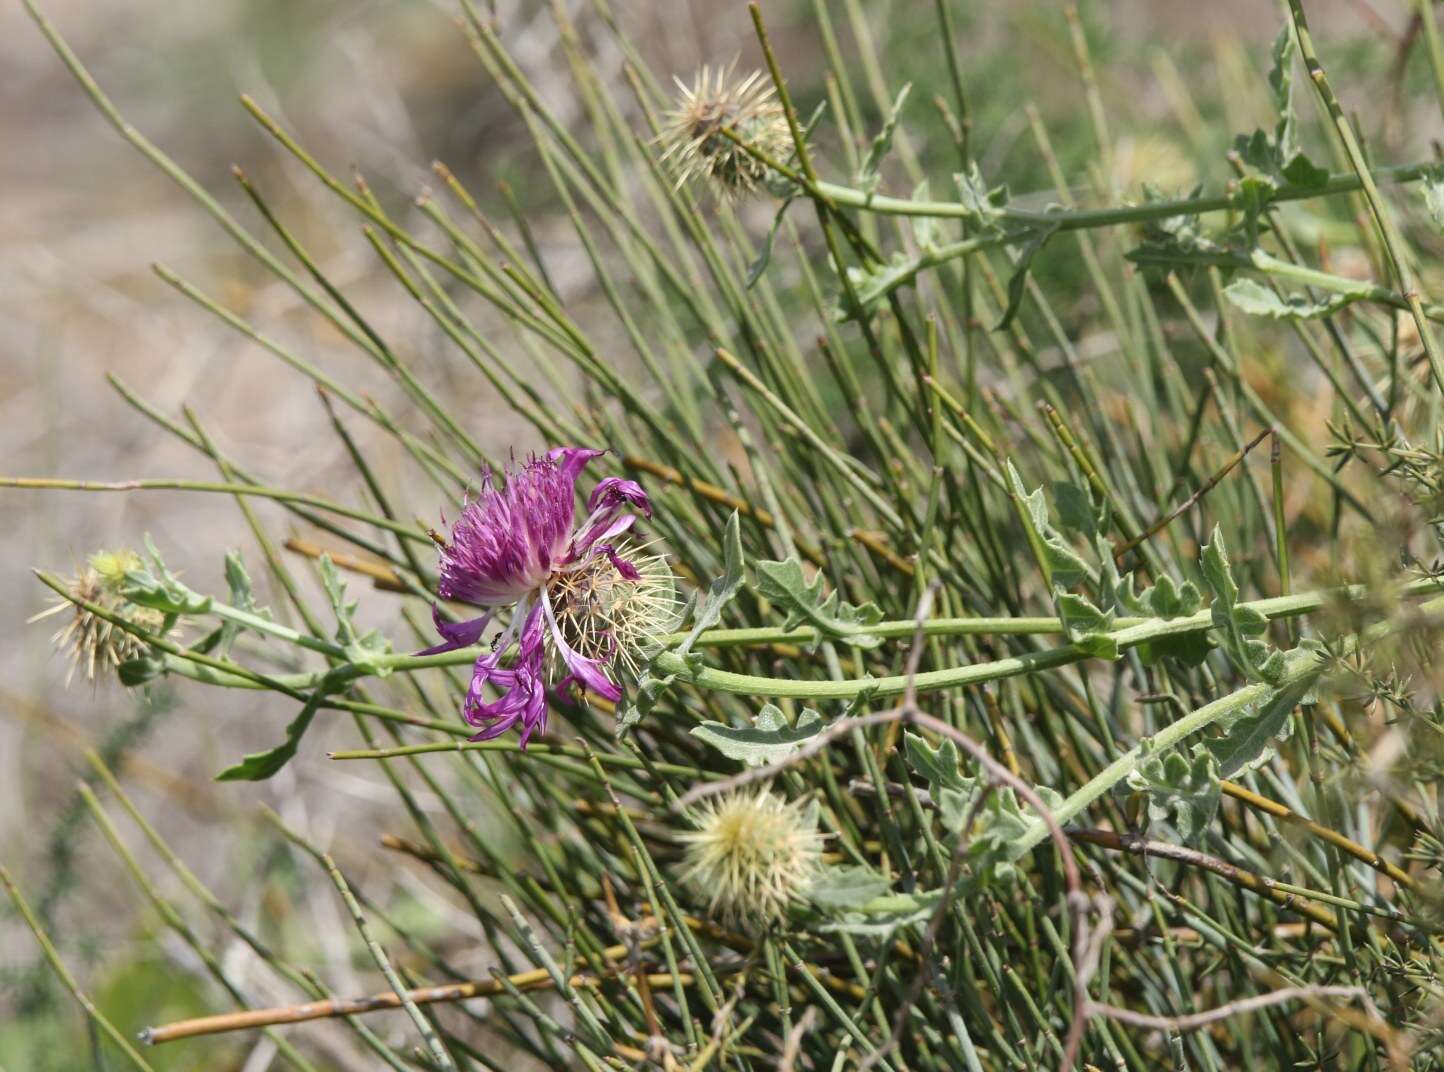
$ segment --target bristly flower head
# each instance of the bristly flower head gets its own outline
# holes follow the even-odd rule
[[[145,655],[148,649],[145,642],[82,605],[87,602],[151,632],[159,632],[165,617],[158,611],[130,604],[121,593],[126,573],[142,566],[140,556],[128,549],[99,551],[89,556],[85,566],[70,578],[67,588],[70,598],[60,597],[54,605],[27,620],[33,622],[67,612],[72,616],[51,637],[56,649],[67,653],[71,663],[65,682],[69,684],[78,668],[84,666],[86,679],[95,682],[97,666],[110,671],[128,661]]]
[[[545,730],[548,689],[565,692],[572,683],[614,702],[622,692],[608,668],[618,663],[635,672],[636,659],[677,623],[677,598],[667,561],[617,541],[634,526],[638,513],[651,517],[650,501],[638,483],[610,476],[599,482],[588,499],[589,515],[575,524],[575,485],[582,468],[602,451],[571,446],[505,469],[500,488],[488,470],[479,493],[468,498],[441,551],[438,592],[444,598],[490,609],[482,616],[455,624],[433,616],[444,643],[421,654],[433,654],[473,645],[500,610],[511,608],[509,623],[476,663],[462,711],[468,723],[483,728],[473,739],[490,739],[519,726],[523,748],[533,733]],[[487,702],[483,689],[489,684],[502,692],[498,699]],[[501,661],[515,642],[515,658],[505,667]]]
[[[729,924],[763,924],[782,917],[790,903],[803,899],[820,869],[822,836],[816,830],[816,813],[764,790],[753,793],[739,792],[709,800],[695,823],[696,831],[680,835],[686,844],[687,869],[684,878],[710,896],[710,910]]]
[[[783,108],[775,98],[773,89],[757,71],[738,81],[732,77],[732,68],[702,68],[691,88],[677,80],[680,93],[672,110],[667,115],[661,142],[666,146],[662,159],[672,165],[679,186],[697,175],[706,178],[724,198],[749,193],[769,176],[769,168],[722,133],[724,127],[773,160],[785,161],[793,144]]]

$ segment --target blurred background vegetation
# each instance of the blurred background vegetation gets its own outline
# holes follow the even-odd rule
[[[210,776],[241,753],[271,743],[290,711],[285,698],[155,688],[148,696],[67,678],[44,624],[23,624],[48,602],[29,567],[68,570],[96,546],[135,545],[150,531],[197,588],[220,586],[214,549],[238,538],[231,502],[185,496],[44,497],[0,490],[0,637],[0,850],[103,1010],[122,1026],[178,1018],[215,1008],[199,966],[128,881],[75,794],[88,746],[108,755],[147,814],[221,898],[280,941],[306,939],[296,903],[329,898],[257,819],[262,801],[336,857],[391,913],[445,929],[457,964],[483,970],[476,924],[371,846],[372,812],[395,807],[377,771],[325,762],[326,728],[317,729],[306,755],[269,783],[216,784]],[[15,3],[0,7],[0,439],[5,472],[119,479],[142,475],[211,477],[207,462],[156,432],[106,385],[109,372],[168,412],[191,405],[224,449],[283,486],[332,494],[356,479],[335,438],[314,434],[320,411],[313,391],[155,277],[151,262],[167,264],[406,417],[409,399],[296,308],[293,295],[262,276],[167,180],[116,138]],[[202,4],[50,0],[45,8],[126,115],[248,223],[256,213],[230,175],[241,164],[324,264],[471,423],[468,431],[492,454],[533,448],[480,382],[450,359],[439,332],[414,303],[399,299],[349,219],[258,129],[235,100],[245,91],[337,168],[353,162],[386,202],[401,203],[435,182],[429,163],[444,160],[497,218],[520,209],[573,316],[585,325],[595,283],[519,123],[471,56],[446,1],[212,0]],[[1085,112],[1062,4],[955,4],[974,111],[971,137],[983,174],[1022,195],[1052,188],[1029,122],[1034,107],[1067,176],[1083,182],[1091,166],[1126,199],[1139,199],[1143,180],[1174,194],[1230,175],[1225,153],[1234,133],[1272,122],[1264,78],[1280,16],[1271,5],[1241,0],[1193,4],[1087,0],[1078,7],[1108,108],[1110,142],[1101,153]],[[1385,160],[1425,159],[1442,133],[1412,2],[1329,0],[1309,5],[1317,34],[1328,39],[1331,73]],[[948,89],[931,6],[906,0],[822,0],[843,52],[884,100],[904,78],[915,93],[903,145],[935,173],[950,170],[953,146],[929,100]],[[7,909],[0,909],[0,1070],[100,1068],[82,1017],[37,961],[32,939]],[[688,79],[702,62],[757,61],[743,6],[700,0],[631,0],[617,13],[654,68]],[[499,0],[500,35],[562,119],[580,121],[547,3]],[[822,55],[812,1],[771,2],[766,12],[804,115],[824,96]],[[1097,302],[1076,258],[1049,256],[1035,271],[1086,357]],[[157,1069],[266,1068],[268,1042],[200,1039],[148,1052]],[[345,944],[316,951],[328,983],[344,994],[368,989]],[[852,32],[865,19],[882,48],[877,70],[857,59]],[[336,1069],[369,1067],[340,1041],[331,1056]],[[436,505],[425,493],[397,507],[429,519]],[[564,4],[590,41],[590,6]],[[762,202],[748,209],[760,236],[773,208]],[[1341,273],[1356,252],[1344,246],[1329,253]],[[403,1029],[400,1013],[377,1017],[378,1030]],[[282,514],[261,504],[257,512],[279,527]],[[619,55],[598,64],[620,79]]]

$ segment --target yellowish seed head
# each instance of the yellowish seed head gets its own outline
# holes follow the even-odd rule
[[[667,116],[660,140],[665,147],[662,159],[671,165],[679,186],[697,176],[707,180],[722,197],[730,198],[752,192],[769,175],[769,168],[725,135],[727,129],[774,161],[785,162],[793,146],[784,110],[760,71],[739,79],[733,77],[731,67],[703,67],[690,87],[678,80],[679,95]]]
[[[557,574],[547,587],[560,631],[569,645],[586,657],[619,664],[635,676],[643,660],[655,652],[662,638],[679,627],[683,602],[678,596],[675,578],[665,556],[642,554],[645,548],[622,544],[617,547],[615,554],[638,571],[637,580],[625,579],[606,555],[591,556],[580,568]]]
[[[29,618],[31,622],[69,612],[70,616],[52,636],[52,645],[69,657],[71,665],[67,675],[67,684],[72,680],[77,669],[83,668],[86,679],[95,683],[97,668],[108,672],[128,661],[143,656],[148,650],[145,642],[82,604],[88,604],[124,619],[148,632],[159,632],[164,624],[164,616],[155,610],[130,604],[121,592],[126,573],[143,565],[139,555],[127,549],[99,551],[88,557],[87,564],[68,580],[67,597],[61,597],[52,606]]]
[[[736,793],[709,800],[697,818],[695,831],[683,834],[687,867],[684,878],[710,897],[710,910],[729,924],[761,925],[784,916],[788,906],[804,898],[820,868],[822,839],[816,828],[816,811],[790,802],[766,790]]]

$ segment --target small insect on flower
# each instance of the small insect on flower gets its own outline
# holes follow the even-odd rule
[[[500,488],[488,470],[478,495],[468,497],[447,541],[442,539],[438,591],[443,598],[489,608],[482,616],[458,623],[445,622],[437,610],[433,619],[445,642],[421,654],[434,654],[476,644],[497,613],[510,607],[509,623],[476,662],[462,712],[469,724],[483,728],[473,739],[491,739],[519,725],[522,746],[546,725],[548,690],[564,693],[573,683],[613,702],[622,699],[613,666],[637,672],[639,663],[678,622],[680,604],[666,559],[618,540],[634,526],[638,513],[650,518],[652,509],[644,490],[633,481],[610,477],[600,480],[588,499],[589,515],[575,526],[575,483],[583,467],[603,451],[574,447],[557,449],[504,471]],[[502,692],[497,700],[484,699],[488,684]],[[514,643],[517,649],[508,666],[502,663]]]
[[[775,98],[773,87],[765,82],[761,71],[736,81],[730,68],[702,67],[691,88],[676,80],[680,92],[659,139],[666,147],[662,159],[673,167],[678,186],[699,175],[709,181],[721,195],[728,198],[750,193],[770,175],[768,167],[721,132],[726,129],[769,158],[781,162],[786,160],[793,144],[783,108]]]
[[[68,653],[71,664],[65,680],[68,686],[78,668],[84,666],[87,680],[95,682],[97,666],[107,671],[146,654],[148,649],[144,641],[82,605],[89,603],[117,616],[148,632],[159,632],[164,626],[164,616],[158,611],[130,604],[121,593],[126,573],[142,566],[141,558],[134,551],[124,549],[113,551],[99,551],[89,556],[86,565],[70,578],[67,588],[70,598],[60,597],[52,606],[28,619],[31,623],[67,612],[72,616],[52,635],[52,642],[58,650]]]
[[[729,924],[763,924],[782,917],[789,905],[805,897],[820,869],[822,837],[817,831],[815,807],[805,808],[764,790],[753,793],[738,792],[707,801],[695,822],[695,831],[679,835],[686,844],[684,879],[710,896],[710,910]]]

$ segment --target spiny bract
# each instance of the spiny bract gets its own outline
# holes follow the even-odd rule
[[[710,910],[730,923],[762,923],[783,917],[789,904],[804,898],[821,865],[821,836],[816,830],[816,813],[764,790],[753,793],[733,793],[708,802],[695,822],[696,831],[680,835],[686,844],[686,879],[711,896]]]
[[[769,175],[769,168],[722,132],[728,130],[773,161],[784,161],[792,148],[791,135],[781,103],[776,100],[773,88],[755,71],[741,80],[733,80],[731,68],[702,67],[690,88],[677,79],[679,93],[660,139],[665,148],[662,159],[671,165],[679,186],[697,176],[707,179],[724,198],[752,192]]]
[[[122,592],[126,573],[141,567],[141,559],[133,550],[96,551],[67,583],[67,596],[61,597],[51,606],[27,619],[31,623],[69,611],[72,617],[52,635],[52,644],[72,661],[66,679],[68,685],[78,668],[84,666],[86,679],[95,682],[97,666],[107,671],[146,654],[147,647],[144,641],[83,605],[89,604],[122,618],[148,632],[159,632],[164,618],[158,611],[129,604]]]

